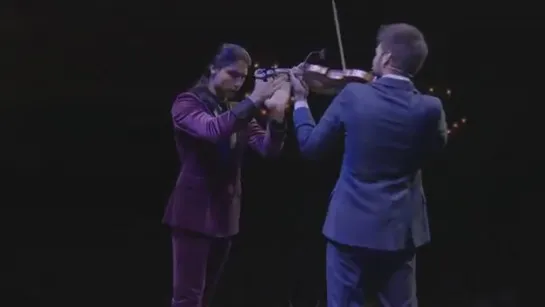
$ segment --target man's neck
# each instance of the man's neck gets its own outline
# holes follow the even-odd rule
[[[212,84],[208,84],[207,88],[208,88],[209,91],[213,94],[217,96],[217,92],[215,88]]]
[[[211,93],[215,96],[216,96],[219,101],[223,102],[227,100],[226,96],[220,91],[217,89],[211,84],[210,83],[207,87],[210,92]]]
[[[390,67],[385,67],[383,71],[383,73],[381,77],[385,77],[395,79],[401,80],[410,81],[410,78],[407,76],[401,73],[398,69]]]

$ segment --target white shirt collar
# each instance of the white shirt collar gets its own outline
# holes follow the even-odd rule
[[[389,78],[401,80],[410,82],[412,81],[408,78],[404,76],[392,74],[386,74],[381,77],[385,78]]]

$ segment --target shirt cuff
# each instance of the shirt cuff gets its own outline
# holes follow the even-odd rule
[[[294,104],[294,110],[301,108],[309,108],[308,102],[305,100],[297,100]]]

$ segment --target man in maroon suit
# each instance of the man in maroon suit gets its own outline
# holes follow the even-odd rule
[[[290,86],[286,79],[277,78],[266,81],[256,80],[255,89],[249,97],[230,108],[226,101],[238,91],[246,78],[251,60],[249,55],[241,46],[226,44],[219,50],[208,72],[193,89],[179,95],[174,102],[171,113],[175,130],[175,141],[181,165],[177,181],[166,208],[163,220],[172,230],[173,266],[173,307],[207,307],[213,291],[228,255],[231,239],[239,230],[240,204],[241,191],[240,170],[243,151],[247,145],[264,156],[274,155],[280,153],[285,135],[284,113],[290,94]],[[262,129],[253,118],[262,106],[267,108],[271,119],[266,130]]]

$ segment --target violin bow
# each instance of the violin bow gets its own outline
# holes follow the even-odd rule
[[[337,40],[340,54],[341,64],[343,70],[346,70],[346,61],[344,53],[344,49],[343,46],[341,33],[340,26],[337,9],[335,0],[330,1],[332,4],[333,16],[335,24]]]

